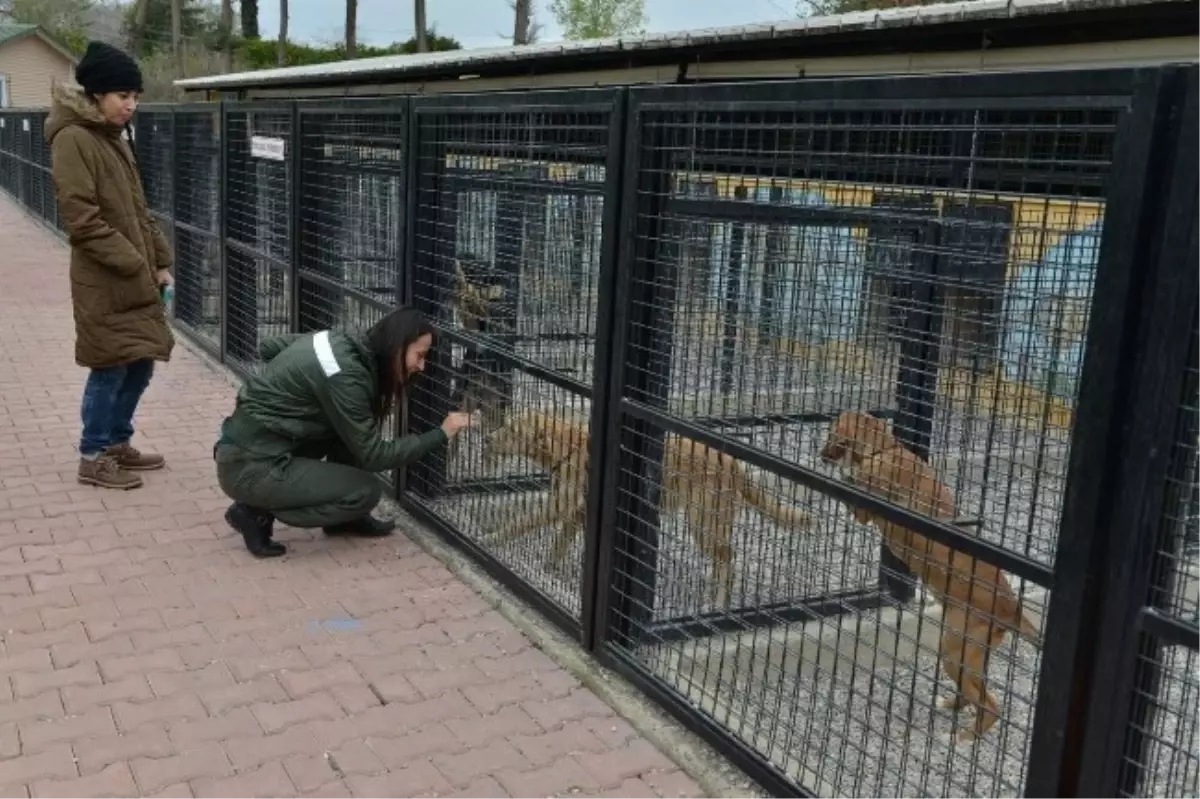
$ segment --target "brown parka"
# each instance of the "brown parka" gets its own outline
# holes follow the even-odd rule
[[[75,359],[78,365],[91,368],[119,366],[143,359],[168,360],[175,344],[155,277],[156,270],[172,267],[172,254],[164,236],[148,211],[136,160],[119,127],[106,122],[99,109],[79,88],[59,85],[53,91],[53,103],[45,124],[45,138],[51,148],[52,174],[62,218],[71,244],[70,278],[76,335]]]

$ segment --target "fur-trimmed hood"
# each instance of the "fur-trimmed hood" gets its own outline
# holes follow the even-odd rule
[[[52,99],[51,110],[45,121],[44,137],[51,145],[55,136],[66,128],[75,125],[106,131],[118,137],[123,129],[107,121],[96,104],[76,85],[59,83],[52,88]]]

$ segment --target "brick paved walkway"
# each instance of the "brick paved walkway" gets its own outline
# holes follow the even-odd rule
[[[123,494],[79,485],[75,481],[79,399],[85,373],[74,365],[66,248],[0,195],[0,720],[0,796],[400,796],[699,795],[697,785],[434,559],[401,535],[376,543],[333,541],[284,527],[289,557],[264,563],[251,558],[221,519],[227,503],[216,487],[210,450],[218,421],[232,406],[234,389],[182,346],[157,374],[139,412],[137,444],[167,455],[168,470],[147,474],[145,488]]]

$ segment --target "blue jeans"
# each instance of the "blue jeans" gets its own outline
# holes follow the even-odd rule
[[[80,454],[84,456],[96,455],[109,447],[129,442],[133,435],[132,420],[141,397],[149,383],[153,372],[154,360],[144,359],[122,366],[91,370],[84,389],[81,410],[83,430],[79,446]]]

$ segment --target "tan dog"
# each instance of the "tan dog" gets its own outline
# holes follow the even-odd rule
[[[710,558],[713,597],[721,607],[727,606],[732,585],[732,538],[739,504],[748,504],[781,527],[792,529],[806,527],[812,522],[807,514],[779,503],[752,481],[743,466],[731,457],[690,439],[669,435],[664,440],[663,486],[660,509],[662,513],[684,512],[696,546]],[[586,424],[564,420],[532,409],[512,410],[503,425],[489,437],[484,456],[491,463],[502,456],[524,456],[552,473],[548,501],[542,509],[521,517],[494,534],[494,538],[505,542],[544,527],[559,526],[548,561],[558,571],[573,541],[585,532],[590,440]]]
[[[1000,644],[1008,630],[1037,639],[1037,630],[1024,616],[1007,580],[998,568],[926,538],[863,509],[851,507],[856,520],[864,524],[872,523],[880,530],[890,550],[916,574],[944,606],[944,624],[940,649],[942,668],[958,689],[955,694],[940,701],[942,707],[957,709],[968,703],[977,708],[974,728],[958,732],[959,741],[969,741],[985,734],[997,721],[998,703],[986,690],[984,676],[990,650]],[[862,413],[848,412],[841,414],[832,427],[820,456],[827,462],[840,463],[846,470],[851,484],[922,515],[947,521],[954,518],[954,501],[948,488],[937,479],[934,468],[907,449],[892,435],[885,421]]]

